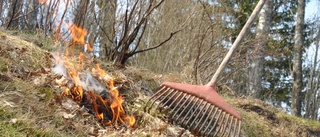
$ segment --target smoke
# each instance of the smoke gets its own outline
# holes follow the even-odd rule
[[[107,96],[106,95],[106,91],[107,91],[105,87],[95,78],[92,76],[90,72],[87,71],[79,75],[80,79],[80,86],[81,86],[87,91],[93,91],[102,96],[103,97]]]
[[[86,91],[93,91],[98,94],[102,96],[102,97],[106,97],[107,92],[106,92],[107,90],[96,78],[92,76],[92,74],[88,71],[84,71],[86,72],[79,73],[79,77],[80,81],[78,84]],[[59,58],[61,58],[58,53],[53,53],[54,61],[53,73],[60,75],[61,75],[67,79],[73,81],[71,82],[78,83],[72,79],[69,75],[66,67],[64,61]],[[75,69],[77,68],[72,68]]]

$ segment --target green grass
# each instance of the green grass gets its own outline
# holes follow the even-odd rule
[[[43,96],[43,98],[46,102],[52,99],[54,95],[53,92],[54,92],[52,88],[50,87],[43,87],[45,88],[41,88],[38,90],[38,94],[39,92],[40,96]]]
[[[18,119],[22,117],[13,112],[11,112],[7,110],[2,109],[1,111],[0,109],[0,134],[1,136],[14,137],[12,136],[19,137],[29,136],[46,137],[54,137],[58,134],[57,133],[53,133],[52,131],[44,129],[42,129],[34,125],[36,123],[29,122],[28,119]],[[16,120],[16,122],[12,122],[15,120]]]
[[[289,122],[297,123],[302,125],[314,127],[320,129],[320,122],[318,121],[313,120],[309,119],[304,119],[306,118],[292,116],[282,112],[278,112],[280,113],[277,113],[277,117],[281,119],[287,120]]]

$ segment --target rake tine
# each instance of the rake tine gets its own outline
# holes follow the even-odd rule
[[[187,123],[184,123],[184,122],[189,114],[190,114],[189,120],[190,119],[191,119],[192,114],[189,113],[194,109],[192,108],[197,107],[193,110],[197,110],[198,109],[200,105],[196,105],[199,100],[199,98],[195,98],[195,101],[192,101],[192,105],[190,109],[188,111],[184,118],[180,121],[183,126],[184,124],[187,128]]]
[[[176,120],[178,120],[183,113],[184,111],[185,113],[185,111],[191,103],[195,98],[195,96],[192,96],[191,99],[186,99],[190,102],[187,103],[187,105],[185,105],[184,109],[183,109],[179,115],[178,115]],[[182,121],[181,119],[178,123],[179,125],[180,121]],[[186,116],[185,115],[185,117],[186,117]]]
[[[236,136],[239,137],[240,136],[241,126],[241,122],[243,121],[239,120],[238,121],[239,123],[238,128],[238,132]]]
[[[236,120],[232,115],[230,120],[229,127],[229,131],[228,129],[229,133],[228,131],[227,136],[231,135],[233,122],[237,121]]]
[[[180,100],[179,100],[177,104],[179,104],[184,100],[182,99],[187,98],[191,96],[190,95],[187,97],[186,96],[188,95],[186,94],[182,94],[182,96]],[[175,105],[173,109],[174,110],[180,105]],[[181,108],[181,105],[180,106]],[[176,113],[177,113],[177,112],[176,111]]]
[[[230,114],[227,114],[227,118],[226,121],[224,122],[225,124],[223,124],[224,126],[222,128],[220,132],[221,136],[223,136],[226,133],[227,127],[229,123]],[[231,120],[231,119],[230,120]],[[232,122],[232,121],[231,122]]]
[[[185,100],[184,101],[179,107],[176,111],[171,117],[173,119],[174,119],[174,118],[182,107],[186,105],[185,104],[189,99],[189,98],[192,96],[188,94]],[[175,108],[179,105],[176,105],[174,109],[175,111]],[[182,98],[181,100],[183,100]],[[171,121],[173,122],[175,121]],[[180,103],[179,102],[179,104],[180,104]],[[181,111],[181,113],[182,113],[182,112]]]
[[[213,121],[214,117],[217,115],[219,115],[217,114],[221,112],[217,112],[220,110],[216,107],[212,106],[213,108],[214,110],[215,108],[214,114],[213,114],[211,119],[208,118],[212,115],[210,115],[211,113],[208,115],[207,116],[205,120],[205,121],[210,120],[207,125],[208,126],[210,126]],[[201,132],[206,130],[205,123],[202,123],[201,127],[199,129],[201,135],[203,133]],[[205,128],[203,131],[202,128]]]
[[[237,119],[235,119],[234,125],[233,128],[234,133],[233,131],[234,134],[233,135],[234,137],[238,137],[240,133],[240,130],[239,132],[237,127],[239,126],[237,125],[239,121],[241,125],[241,121],[240,121]],[[240,129],[240,128],[239,127],[239,129]]]
[[[156,103],[156,108],[160,108],[160,112],[166,112],[170,111],[169,122],[177,124],[186,129],[188,129],[196,135],[203,136],[227,136],[231,135],[235,136],[240,136],[241,128],[241,120],[235,117],[206,101],[193,95],[186,93],[180,91],[166,86],[163,86],[148,100],[144,109],[146,112],[150,112],[150,111]]]
[[[170,107],[174,104],[181,94],[182,93],[177,91],[173,89],[171,90],[173,90],[173,94],[163,103],[161,103],[165,106],[168,106],[164,109],[166,110],[162,113],[166,113],[169,108],[172,108]],[[180,93],[179,94],[179,95],[176,94]]]
[[[144,109],[144,111],[149,113],[151,108],[157,99],[161,97],[165,92],[161,92],[163,93],[160,92],[166,89],[165,85],[164,87],[163,85],[159,91],[158,91],[148,100]],[[150,101],[154,99],[155,97],[156,99],[150,104],[152,105],[148,105]],[[147,107],[149,107],[148,110],[147,112]]]
[[[205,132],[208,128],[208,127],[212,125],[213,122],[213,124],[212,128],[215,128],[216,120],[214,120],[216,116],[219,117],[222,111],[220,109],[216,108],[216,112],[218,112],[214,114],[216,115],[214,115],[210,118],[210,122],[208,123],[207,127],[204,127],[203,134],[207,133]],[[209,115],[208,117],[210,117]]]
[[[217,128],[215,130],[214,136],[216,136],[218,134],[222,127],[222,123],[223,123],[225,119],[226,114],[223,110],[222,115],[222,119],[221,117],[217,119],[216,120],[217,126],[216,124]],[[211,133],[214,128],[211,128],[208,133],[209,135]]]
[[[195,131],[200,124],[203,119],[205,123],[206,120],[207,122],[208,117],[204,117],[207,115],[205,115],[209,108],[210,110],[208,114],[209,115],[211,115],[215,107],[213,106],[211,106],[211,104],[206,102],[208,107],[204,113],[202,113],[201,119],[200,119],[194,128]],[[198,131],[201,131],[199,130],[203,127],[201,126]],[[194,121],[195,123],[195,120]]]
[[[176,93],[171,97],[175,97],[173,101],[168,105],[168,108],[171,108],[174,103],[179,104],[177,103],[176,102],[183,93],[181,92],[176,91]],[[181,97],[182,98],[185,96]],[[179,95],[176,95],[177,94]],[[168,109],[167,108],[167,110],[168,110]]]
[[[152,105],[153,107],[154,103],[162,97],[163,97],[163,95],[167,93],[170,89],[170,88],[163,87],[162,89],[158,91],[160,93],[154,96],[155,98],[154,100],[152,97],[153,102],[152,100]]]
[[[168,100],[164,102],[170,101],[169,100],[167,97],[175,90],[173,89],[167,88],[169,89],[165,90],[170,92],[165,95],[167,96],[164,96],[161,100],[160,98],[159,103],[156,108],[160,108],[164,107],[166,103],[161,103],[166,99]],[[161,108],[160,111],[161,113]],[[159,107],[160,106],[162,107]]]
[[[219,112],[216,118],[214,117],[210,120],[215,122],[214,123],[212,127],[212,129],[218,128],[216,127],[221,116],[222,116],[224,112],[218,108],[216,108],[220,111]],[[205,132],[209,129],[210,126],[207,126],[205,130],[204,129],[204,134],[208,133],[209,132]],[[210,125],[212,124],[208,124]]]
[[[200,105],[198,105],[197,109],[195,110],[198,110],[199,106],[202,106],[201,107],[198,112],[194,119],[193,120],[189,125],[190,125],[188,129],[190,130],[193,124],[199,116],[203,110],[207,107],[207,103],[203,100],[201,98],[200,103]],[[188,124],[192,119],[191,118],[185,123]],[[202,117],[199,119],[199,123],[201,121]]]

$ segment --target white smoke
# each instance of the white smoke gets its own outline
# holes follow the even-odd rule
[[[107,89],[95,78],[92,76],[90,72],[87,71],[79,74],[80,82],[80,86],[86,91],[93,91],[102,96],[105,97]],[[59,54],[53,53],[54,61],[54,66],[52,70],[55,74],[61,75],[67,79],[72,80],[72,79],[68,74],[67,69],[66,69],[64,61],[59,58],[62,58],[57,55]],[[75,81],[72,82],[76,83]]]

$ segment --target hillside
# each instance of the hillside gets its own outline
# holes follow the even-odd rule
[[[158,118],[163,114],[151,115],[143,111],[145,103],[148,99],[163,81],[168,81],[185,82],[183,77],[178,74],[156,74],[149,70],[133,66],[121,67],[117,67],[105,62],[95,59],[84,64],[90,68],[94,67],[96,63],[100,63],[101,68],[105,70],[108,75],[114,78],[114,83],[124,98],[123,104],[127,114],[134,116],[136,121],[134,125],[130,127],[122,124],[110,126],[101,125],[98,119],[92,114],[87,112],[83,107],[79,107],[73,100],[60,97],[66,87],[60,85],[55,81],[61,79],[61,75],[54,74],[52,70],[54,66],[53,62],[54,58],[50,51],[50,40],[18,32],[2,31],[0,33],[0,120],[0,134],[6,136],[120,136],[178,136],[183,130],[176,126],[167,123]],[[241,132],[241,136],[246,137],[270,137],[274,136],[281,137],[315,137],[320,136],[320,123],[316,121],[302,119],[288,115],[283,111],[261,101],[249,98],[223,95],[222,96],[240,112],[243,118],[243,123]],[[190,133],[186,132],[181,136],[192,136]],[[224,94],[230,92],[226,89],[222,88]],[[104,85],[109,89],[108,85]]]

